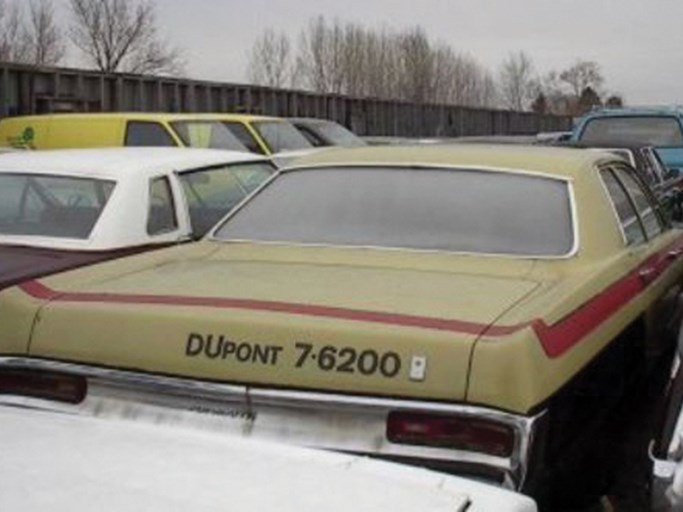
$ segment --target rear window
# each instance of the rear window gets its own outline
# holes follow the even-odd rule
[[[361,168],[306,169],[284,173],[258,194],[217,230],[216,237],[223,240],[244,240],[349,246],[366,246],[495,254],[538,256],[560,256],[569,254],[574,246],[570,195],[567,182],[555,179],[528,175],[474,170]]]
[[[229,129],[220,122],[189,121],[171,123],[185,146],[195,148],[225,149],[226,150],[247,151],[247,149]]]
[[[108,201],[115,186],[113,181],[29,174],[2,174],[0,178],[0,235],[29,236],[40,236],[62,238],[87,239],[94,227]]]
[[[586,142],[594,144],[607,143],[615,141],[639,145],[650,145],[662,147],[673,146],[683,146],[683,136],[678,121],[672,117],[650,116],[627,116],[623,117],[612,117],[596,118],[588,121],[584,130],[580,136],[580,140]]]
[[[275,170],[273,166],[267,163],[246,163],[203,169],[180,174],[180,179],[184,189],[188,204],[193,233],[196,238],[201,237],[250,193],[269,177]]]

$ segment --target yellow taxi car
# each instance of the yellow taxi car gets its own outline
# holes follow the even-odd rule
[[[183,423],[192,413],[206,414],[205,424],[245,435],[375,456],[486,477],[544,500],[549,496],[562,501],[564,492],[599,493],[609,464],[603,445],[619,422],[618,411],[650,361],[670,348],[681,316],[678,302],[683,274],[683,235],[669,226],[652,195],[625,161],[614,154],[555,148],[464,146],[364,148],[319,153],[270,179],[211,232],[204,241],[22,283],[0,292],[0,367],[7,375],[4,393],[41,394],[49,389],[81,410],[151,416]]]
[[[313,148],[311,144],[287,121],[281,118],[238,114],[185,114],[128,112],[120,113],[52,114],[48,115],[11,117],[0,120],[0,145],[19,148],[46,149],[129,146],[173,146],[247,151],[268,156],[279,153]]]

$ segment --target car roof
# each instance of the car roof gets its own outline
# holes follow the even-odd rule
[[[157,121],[189,121],[193,120],[216,121],[220,120],[251,121],[285,121],[281,118],[270,116],[262,116],[250,114],[232,113],[185,113],[143,112],[119,112],[115,113],[73,113],[51,114],[28,116],[24,116],[5,118],[9,120],[15,119],[25,121],[48,119],[62,119],[85,120],[103,119],[122,120]]]
[[[131,147],[121,148],[72,149],[25,151],[4,154],[0,155],[0,173],[21,172],[28,172],[86,176],[96,177],[100,175],[115,176],[124,176],[131,173],[138,174],[151,173],[163,167],[171,166],[173,170],[180,171],[214,165],[262,161],[267,161],[264,157],[244,152],[221,150],[182,148]]]
[[[668,106],[664,105],[662,106],[634,106],[618,108],[599,108],[586,113],[585,119],[613,116],[611,117],[651,115],[660,116],[664,115],[677,116],[683,115],[683,106],[674,105]]]
[[[375,146],[347,149],[331,149],[299,159],[292,168],[305,167],[319,167],[368,164],[375,166],[400,167],[465,167],[482,169],[524,171],[553,175],[563,178],[575,178],[583,174],[586,167],[618,159],[618,157],[603,153],[582,151],[577,149],[542,146],[474,144],[456,145],[392,146]]]

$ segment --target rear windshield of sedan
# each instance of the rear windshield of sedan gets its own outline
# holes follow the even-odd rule
[[[476,253],[536,256],[561,256],[570,253],[574,245],[570,195],[567,182],[533,175],[465,169],[434,169],[374,168],[313,169],[285,172],[266,187],[215,232],[217,239],[347,246],[363,246]]]
[[[679,124],[674,117],[648,116],[626,116],[624,117],[608,117],[592,119],[587,124],[580,136],[580,140],[589,143],[608,143],[615,140],[636,145],[650,145],[662,147],[683,146],[683,135]]]
[[[195,148],[202,148],[232,150],[247,152],[248,150],[244,144],[222,123],[218,121],[184,121],[171,123],[185,146]]]
[[[294,126],[287,122],[271,121],[253,122],[254,127],[273,153],[311,148],[312,146],[309,142]]]
[[[17,173],[18,174],[0,174],[0,235],[25,236],[39,236],[61,238],[86,239],[88,238],[108,201],[115,186],[115,182],[92,179]]]

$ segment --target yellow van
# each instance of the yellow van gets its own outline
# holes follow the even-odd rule
[[[180,114],[158,113],[88,113],[84,114],[59,114],[13,117],[0,120],[0,145],[18,148],[45,149],[130,146],[174,146],[237,150],[269,155],[276,153],[310,148],[308,141],[287,121],[281,118],[236,114]]]

